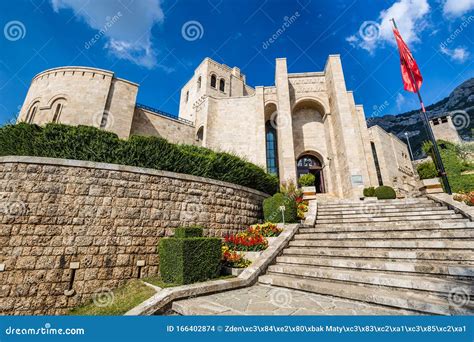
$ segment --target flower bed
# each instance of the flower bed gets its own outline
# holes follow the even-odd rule
[[[279,228],[278,228],[276,224],[269,222],[268,222],[261,224],[257,224],[250,226],[247,230],[248,234],[261,235],[265,237],[275,237],[279,236],[283,229]]]
[[[250,261],[243,256],[243,254],[234,250],[229,249],[229,247],[223,244],[222,249],[222,261],[224,266],[234,268],[243,268],[248,267],[251,263],[251,261]]]
[[[300,220],[304,220],[305,218],[306,212],[308,211],[309,205],[308,201],[303,200],[302,197],[298,197],[296,198],[297,208],[297,216]]]
[[[453,199],[456,201],[463,202],[467,205],[470,206],[474,206],[474,191],[473,191],[465,193],[463,192],[458,193],[460,194],[454,194]]]
[[[265,237],[259,234],[253,234],[246,231],[238,234],[232,235],[225,237],[225,243],[231,250],[240,251],[261,251],[266,249],[268,245],[268,242]]]

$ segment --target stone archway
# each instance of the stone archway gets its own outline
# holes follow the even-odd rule
[[[322,157],[316,155],[316,153],[310,153],[308,152],[303,154],[298,158],[296,162],[297,170],[297,178],[305,174],[309,173],[315,175],[315,181],[316,193],[325,193],[326,191],[324,173],[324,165]]]

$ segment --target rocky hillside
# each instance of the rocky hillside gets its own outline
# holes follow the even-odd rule
[[[474,78],[471,78],[454,89],[449,96],[436,103],[426,107],[427,112],[429,119],[448,114],[452,115],[453,121],[458,130],[460,135],[464,140],[473,141],[474,117]],[[419,110],[416,110],[396,115],[387,115],[380,117],[376,117],[367,119],[368,126],[379,125],[387,131],[396,135],[404,141],[406,141],[405,132],[408,132],[414,153],[416,159],[423,157],[423,153],[421,150],[421,145],[427,138],[422,119]]]

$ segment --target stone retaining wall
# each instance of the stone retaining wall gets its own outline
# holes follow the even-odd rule
[[[109,291],[131,278],[157,275],[159,262],[156,250],[157,243],[162,236],[171,235],[176,226],[198,224],[208,227],[206,234],[218,236],[243,229],[261,218],[261,204],[266,195],[258,191],[232,184],[204,178],[149,169],[91,162],[31,157],[0,157],[0,314],[63,314],[73,307],[90,299],[96,293]]]

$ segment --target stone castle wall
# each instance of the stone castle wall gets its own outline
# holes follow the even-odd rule
[[[198,177],[142,168],[90,162],[30,157],[1,157],[0,165],[0,314],[64,314],[70,308],[89,300],[96,292],[115,288],[131,278],[157,275],[159,264],[156,248],[161,237],[169,235],[184,222],[189,225],[198,224],[208,227],[206,234],[217,236],[243,229],[261,218],[261,204],[266,195],[258,191],[232,184]],[[138,265],[144,263],[140,270]]]

